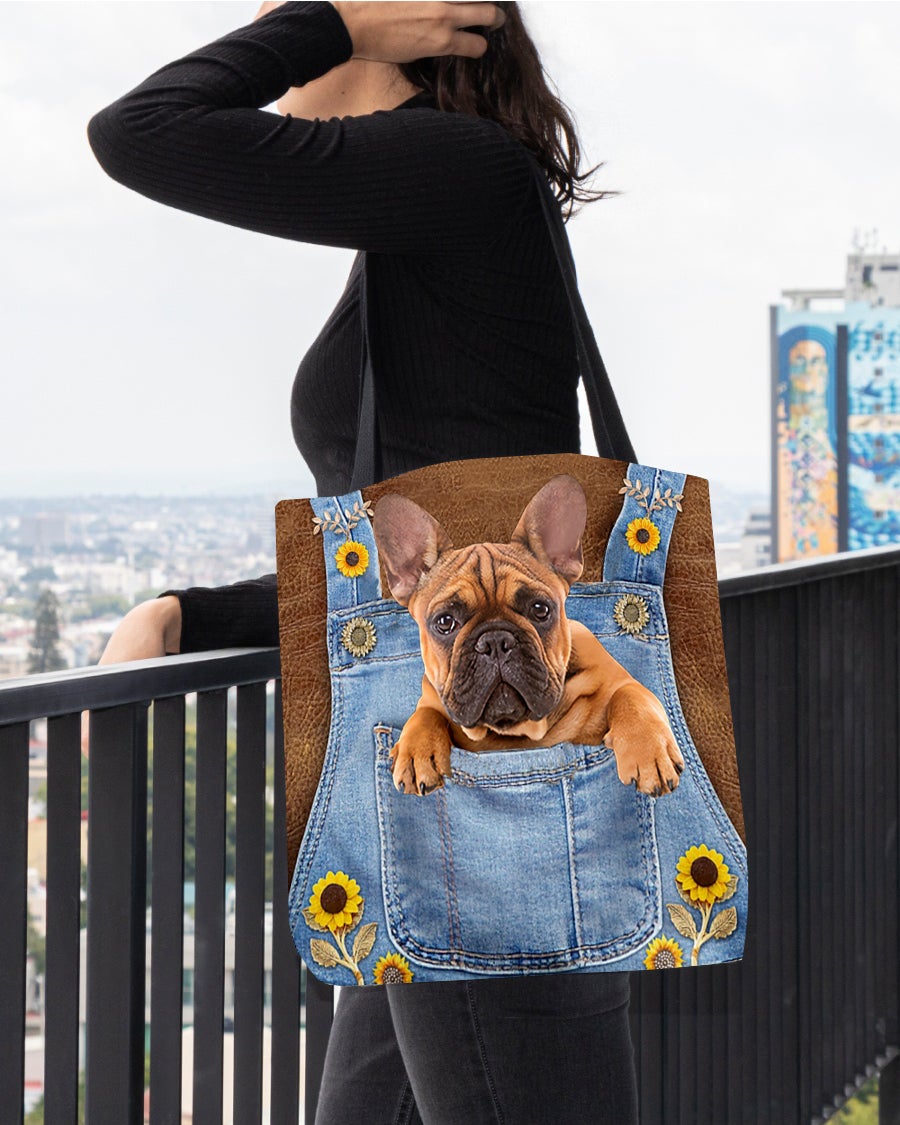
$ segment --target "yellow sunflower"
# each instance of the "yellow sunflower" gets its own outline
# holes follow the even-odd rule
[[[412,981],[414,975],[407,960],[400,953],[392,952],[385,955],[378,960],[373,969],[375,984],[400,983],[408,983]]]
[[[723,898],[728,887],[729,877],[729,869],[721,854],[708,848],[704,843],[690,848],[678,859],[676,881],[680,888],[693,902],[710,905]]]
[[[630,548],[635,552],[646,555],[657,549],[660,542],[660,533],[653,521],[645,517],[637,517],[629,522],[626,529],[626,540]]]
[[[363,901],[358,883],[341,871],[336,872],[328,871],[326,876],[314,884],[313,891],[309,901],[309,907],[314,915],[317,923],[333,932],[351,923],[362,907]]]
[[[655,939],[649,943],[644,963],[647,969],[663,969],[679,967],[683,966],[683,954],[680,946],[675,940],[662,936]]]
[[[356,577],[365,573],[369,562],[369,554],[365,545],[357,541],[349,540],[341,545],[335,555],[335,561],[340,572],[347,577]]]

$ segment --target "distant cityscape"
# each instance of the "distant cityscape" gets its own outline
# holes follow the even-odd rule
[[[34,633],[36,604],[41,591],[51,590],[60,602],[60,653],[67,668],[95,664],[111,632],[130,607],[167,589],[219,585],[275,571],[274,508],[279,496],[189,497],[94,495],[85,497],[0,499],[0,679],[27,675]]]

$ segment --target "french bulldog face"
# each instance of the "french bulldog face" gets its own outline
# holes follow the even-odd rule
[[[552,478],[528,503],[508,543],[481,543],[456,549],[437,520],[410,499],[394,493],[383,495],[374,508],[373,529],[379,553],[385,564],[392,595],[407,608],[418,624],[426,675],[438,693],[450,718],[475,739],[487,730],[509,735],[525,732],[525,725],[544,718],[561,701],[572,642],[565,610],[566,593],[583,570],[582,539],[586,521],[586,500],[579,482],[566,473]]]

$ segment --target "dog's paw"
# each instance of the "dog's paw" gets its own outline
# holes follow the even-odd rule
[[[626,732],[609,730],[603,742],[615,751],[618,775],[623,784],[634,784],[638,791],[649,796],[658,797],[673,791],[677,788],[685,763],[669,725],[661,721],[647,721],[630,727]]]
[[[401,735],[391,750],[392,775],[395,788],[401,793],[425,796],[444,785],[444,776],[449,777],[451,773],[450,756],[451,744],[449,738],[443,738],[437,735],[424,736],[420,734],[416,737]]]

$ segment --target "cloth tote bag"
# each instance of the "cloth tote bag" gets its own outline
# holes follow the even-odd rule
[[[471,459],[430,466],[371,485],[378,475],[372,350],[366,346],[361,381],[360,437],[351,490],[344,495],[282,501],[275,507],[283,695],[290,922],[296,946],[311,972],[328,984],[363,985],[540,973],[682,968],[735,960],[742,956],[747,918],[747,857],[720,618],[707,480],[636,461],[580,299],[558,204],[535,163],[545,211],[569,295],[581,367],[600,457],[566,454]]]

